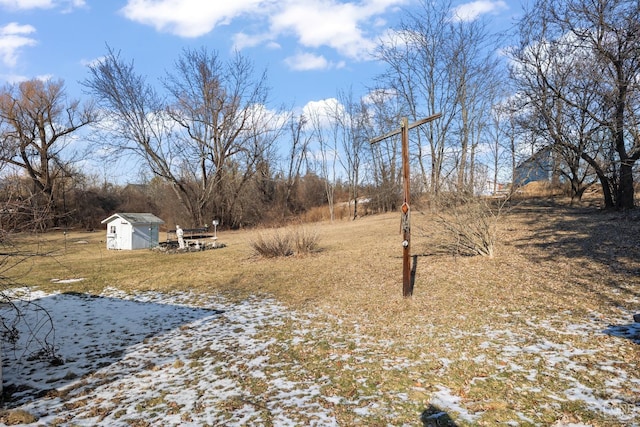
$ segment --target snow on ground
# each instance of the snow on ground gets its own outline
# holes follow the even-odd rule
[[[252,378],[263,378],[263,362],[272,340],[261,340],[257,333],[262,329],[276,326],[286,314],[281,306],[270,300],[248,300],[232,306],[220,298],[178,294],[168,296],[150,292],[132,298],[113,290],[99,297],[76,294],[47,295],[32,292],[30,299],[51,313],[55,321],[55,341],[59,346],[57,353],[66,363],[51,367],[47,361],[32,360],[34,355],[23,352],[27,343],[19,342],[18,351],[5,356],[4,384],[19,384],[29,386],[23,393],[14,393],[13,397],[23,402],[19,407],[39,417],[39,425],[72,420],[74,425],[127,425],[143,416],[156,425],[248,425],[265,408],[245,396],[244,384]],[[287,411],[300,411],[312,425],[335,426],[335,420],[316,400],[320,388],[311,382],[294,384],[276,375],[271,380],[270,388],[277,389],[278,405],[269,409],[275,425],[298,425],[298,421],[288,415]],[[36,325],[44,342],[43,332],[48,331],[43,311],[24,310],[32,317],[28,323]],[[67,393],[50,393],[33,401],[34,390],[71,390]],[[190,306],[195,301],[201,308]],[[21,357],[15,361],[13,354]]]
[[[391,393],[369,387],[369,394],[351,398],[324,393],[332,385],[324,372],[311,372],[287,359],[273,356],[284,348],[300,346],[311,349],[320,342],[331,341],[333,330],[319,331],[311,327],[313,314],[291,312],[273,300],[254,297],[235,304],[219,296],[203,296],[186,292],[167,294],[148,292],[131,296],[112,288],[98,296],[70,293],[47,294],[24,289],[21,297],[30,308],[16,325],[21,334],[14,350],[4,341],[4,386],[20,385],[13,393],[11,407],[25,410],[40,418],[35,425],[126,426],[142,422],[160,426],[244,425],[311,426],[337,426],[336,405],[345,405],[364,420],[371,415],[385,417],[392,426],[403,407],[388,402],[411,401],[407,389]],[[540,395],[546,406],[556,401],[582,401],[591,409],[638,426],[640,406],[624,396],[640,395],[638,371],[625,370],[617,363],[601,356],[599,365],[581,362],[599,350],[573,347],[535,333],[540,329],[575,336],[612,336],[639,341],[640,323],[606,327],[595,317],[590,321],[566,326],[553,319],[531,319],[528,326],[519,330],[498,330],[487,327],[471,360],[479,365],[493,363],[503,372],[525,379],[521,392]],[[347,338],[357,344],[352,351],[335,341],[330,344],[335,351],[326,363],[338,364],[366,383],[368,366],[376,365],[385,370],[423,372],[430,355],[412,359],[386,352],[400,344],[358,335]],[[415,380],[432,385],[431,405],[471,424],[483,414],[471,411],[458,396],[432,376]],[[575,375],[590,370],[599,375],[607,374],[607,390],[595,390]],[[554,377],[567,384],[563,394],[549,393],[537,379]],[[57,355],[64,363],[52,363],[45,353],[32,353],[55,342]],[[445,376],[456,362],[440,355],[440,375]],[[532,413],[521,414],[508,425],[532,424]],[[454,339],[472,338],[468,332],[430,331],[449,334]],[[50,313],[55,323],[55,340],[48,327],[48,315],[38,307]],[[1,308],[0,315],[6,316],[8,307]],[[29,324],[34,334],[23,329]]]

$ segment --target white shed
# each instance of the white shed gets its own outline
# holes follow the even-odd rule
[[[158,246],[159,242],[159,226],[165,222],[151,213],[116,213],[100,222],[107,225],[107,249],[120,250],[125,250],[146,249]]]

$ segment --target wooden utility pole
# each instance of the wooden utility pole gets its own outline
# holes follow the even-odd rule
[[[403,297],[410,297],[412,293],[410,258],[410,186],[409,155],[409,145],[408,130],[429,122],[441,117],[441,113],[438,113],[410,124],[409,125],[407,117],[402,118],[401,124],[400,128],[379,137],[371,139],[369,143],[373,144],[400,133],[401,134],[402,154],[403,196],[404,200],[401,209],[402,213],[401,220],[401,229],[403,236],[402,247],[403,245]]]

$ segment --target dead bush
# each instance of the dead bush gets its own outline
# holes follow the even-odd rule
[[[250,242],[250,244],[256,255],[268,258],[283,257],[290,256],[294,254],[293,240],[290,234],[276,230],[268,234],[262,233],[258,233],[255,239]]]
[[[318,251],[319,233],[304,228],[288,228],[283,230],[276,230],[266,233],[258,233],[256,238],[250,242],[250,244],[256,255],[267,258],[284,257],[291,256],[295,254],[306,254]]]
[[[495,199],[475,197],[459,197],[455,200],[449,200],[445,203],[439,203],[441,210],[435,214],[435,228],[434,232],[439,238],[435,240],[434,247],[439,250],[458,255],[469,256],[479,255],[493,257],[497,236],[497,224],[507,201],[506,199]]]
[[[310,230],[306,228],[299,228],[294,231],[295,246],[298,254],[307,254],[319,251],[319,234],[317,230]]]
[[[4,424],[8,426],[13,425],[18,425],[29,424],[37,422],[38,418],[32,414],[26,411],[19,409],[14,410],[3,410],[0,414],[0,421]]]

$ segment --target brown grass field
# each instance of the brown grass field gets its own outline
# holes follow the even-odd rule
[[[254,256],[250,243],[256,230],[218,231],[218,240],[227,246],[221,249],[187,253],[167,254],[149,250],[106,251],[104,232],[47,233],[43,235],[13,236],[19,247],[47,255],[34,257],[10,271],[17,283],[48,291],[69,291],[98,294],[110,286],[131,293],[151,290],[165,292],[188,290],[201,294],[218,293],[236,302],[252,295],[272,297],[294,311],[316,313],[315,345],[291,349],[287,356],[310,372],[329,377],[332,385],[325,392],[343,398],[378,391],[382,413],[362,420],[346,404],[333,409],[341,425],[420,425],[418,415],[431,404],[433,395],[442,385],[452,391],[466,411],[479,415],[471,422],[451,411],[449,425],[504,425],[518,419],[517,425],[562,425],[573,423],[597,426],[638,425],[640,418],[640,337],[620,337],[605,333],[608,327],[634,323],[630,315],[640,312],[640,213],[603,212],[592,207],[570,207],[560,199],[544,198],[513,203],[498,222],[498,239],[494,257],[463,257],[434,250],[438,233],[429,211],[412,211],[412,249],[415,277],[413,297],[402,298],[400,215],[396,213],[366,216],[360,219],[300,225],[319,234],[320,251],[310,255],[270,259]],[[356,336],[390,344],[380,351],[380,359],[406,360],[406,366],[391,370],[371,360],[349,372],[327,363],[332,353],[367,351],[356,341],[343,342]],[[580,382],[601,400],[618,406],[618,415],[595,409],[584,400],[566,398],[567,390]],[[544,351],[546,342],[566,350],[560,362]],[[62,285],[50,280],[83,277],[83,281]],[[390,421],[382,412],[391,407],[401,418]],[[625,371],[612,385],[610,369]],[[399,392],[408,397],[404,402],[393,401]]]

